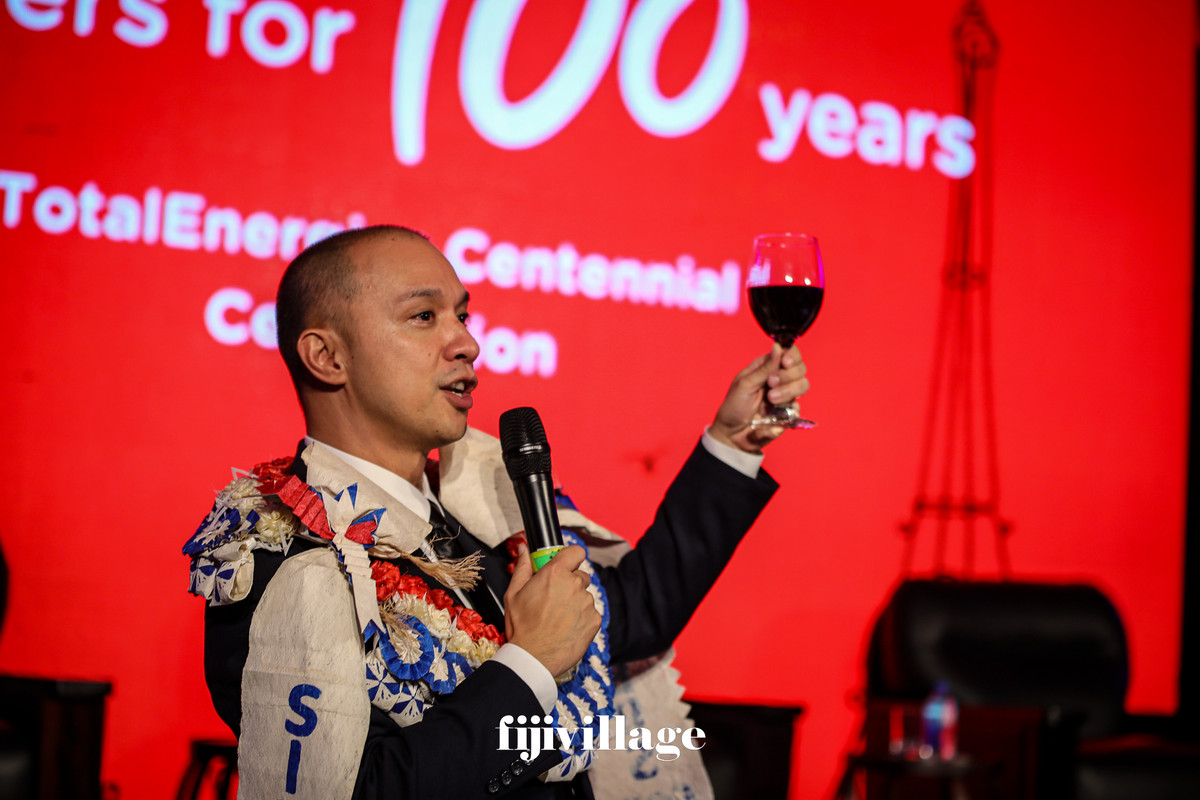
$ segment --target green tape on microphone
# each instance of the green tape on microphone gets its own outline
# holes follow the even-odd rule
[[[538,571],[543,566],[556,554],[563,549],[563,546],[553,546],[542,548],[535,550],[530,553],[534,571]]]

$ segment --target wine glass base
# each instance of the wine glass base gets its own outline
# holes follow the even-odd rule
[[[751,421],[750,428],[778,427],[786,429],[812,429],[818,425],[815,421],[800,417],[797,409],[794,405],[772,409],[762,416],[758,417]]]
[[[817,427],[817,422],[808,419],[798,418],[791,420],[779,421],[763,418],[753,420],[750,424],[750,428],[756,428],[779,427],[785,429],[812,429]]]

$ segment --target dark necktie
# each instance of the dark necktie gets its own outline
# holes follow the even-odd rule
[[[453,517],[443,513],[438,504],[430,502],[430,521],[432,528],[428,540],[438,560],[451,560],[463,558],[469,554],[463,540],[464,529]],[[474,589],[459,588],[486,622],[496,626],[502,633],[504,626],[503,611],[489,589],[481,571],[478,581]]]
[[[437,504],[431,501],[429,521],[432,527],[428,537],[429,542],[439,560],[450,560],[464,558],[467,554],[457,534],[459,526],[451,527],[442,511]]]

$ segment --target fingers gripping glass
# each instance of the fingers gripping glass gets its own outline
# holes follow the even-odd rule
[[[822,305],[825,279],[817,239],[806,234],[761,234],[754,239],[754,257],[747,282],[748,298],[751,309],[760,327],[786,350],[812,325]],[[768,402],[766,411],[751,423],[752,427],[779,426],[785,428],[813,428],[817,423],[800,417],[797,403],[777,407]]]

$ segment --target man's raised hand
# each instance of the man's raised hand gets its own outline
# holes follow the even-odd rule
[[[761,453],[763,447],[781,435],[784,429],[777,426],[752,428],[750,422],[765,410],[768,404],[785,406],[792,403],[809,389],[806,367],[799,351],[794,345],[785,351],[779,344],[773,344],[771,352],[756,359],[735,377],[723,401],[709,430],[711,436],[722,443],[753,453]]]

